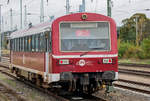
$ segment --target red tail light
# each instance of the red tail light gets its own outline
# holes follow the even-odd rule
[[[112,64],[112,59],[103,59],[103,64]]]
[[[59,59],[59,64],[61,64],[65,65],[69,64],[69,60],[67,59],[61,59],[60,61]]]

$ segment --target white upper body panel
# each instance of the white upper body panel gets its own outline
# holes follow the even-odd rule
[[[50,31],[52,22],[45,22],[38,25],[34,26],[33,26],[30,28],[28,28],[16,31],[12,33],[11,32],[10,39],[18,38],[21,37],[28,36],[41,33],[41,32]]]

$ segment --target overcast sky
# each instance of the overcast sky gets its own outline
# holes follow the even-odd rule
[[[112,18],[116,21],[118,27],[119,26],[120,26],[123,19],[131,17],[133,14],[138,13],[145,13],[148,18],[150,18],[150,11],[144,11],[144,9],[150,8],[150,0],[112,0],[113,2],[112,14]],[[9,4],[7,4],[7,0],[0,0],[0,4],[2,4],[2,12],[3,20],[4,24],[3,24],[2,28],[6,30],[10,29],[10,8],[14,9],[13,10],[13,27],[16,26],[19,28],[20,28],[20,21],[19,23],[20,18],[19,13],[20,15],[20,9],[19,11],[20,5],[20,0],[10,0]],[[65,10],[66,0],[48,0],[48,2],[47,4],[47,0],[44,0],[45,19],[45,21],[48,20],[49,17],[47,16],[55,15],[55,17],[59,17],[60,16],[65,15]],[[27,22],[32,22],[34,25],[39,23],[40,22],[39,18],[40,14],[40,1],[42,0],[22,0],[23,2],[23,6],[26,5],[27,5],[27,12],[30,13],[35,14],[33,15],[27,16],[28,18]],[[93,2],[90,1],[92,0],[86,0],[86,11],[89,12],[94,12],[102,14],[107,15],[107,0],[93,0]],[[79,11],[79,5],[81,4],[82,0],[70,0],[70,4],[71,8],[70,10],[71,12],[75,12]],[[24,15],[24,6],[23,8],[23,17]],[[23,20],[24,22],[24,19]]]

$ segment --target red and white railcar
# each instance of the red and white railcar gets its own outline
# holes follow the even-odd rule
[[[45,86],[50,87],[51,84],[55,84],[60,85],[66,89],[71,91],[75,91],[79,90],[85,92],[89,92],[91,93],[96,91],[104,85],[107,85],[109,89],[112,85],[112,82],[118,79],[118,60],[117,41],[116,26],[114,20],[109,17],[103,15],[92,13],[76,13],[74,14],[66,15],[58,18],[52,22],[47,22],[40,24],[36,26],[30,26],[30,28],[18,31],[11,34],[11,64],[10,66],[11,70],[17,74],[17,76],[24,77],[40,85],[44,85]]]

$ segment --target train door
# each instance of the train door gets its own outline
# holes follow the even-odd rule
[[[45,49],[46,47],[45,54],[45,71],[48,76],[49,72],[51,72],[50,65],[50,61],[51,63],[50,59],[51,53],[50,55],[51,51],[51,32],[49,31],[44,32],[45,34],[45,47],[46,45]]]

